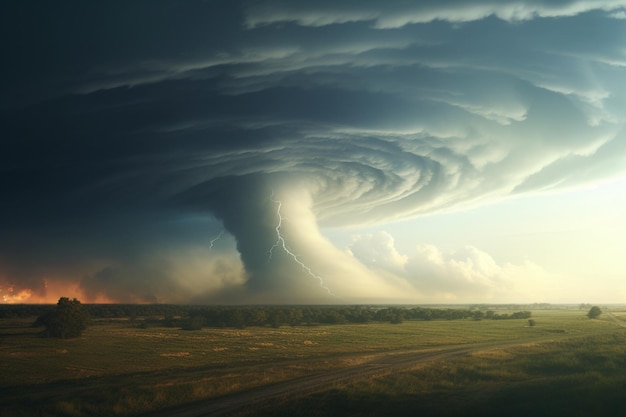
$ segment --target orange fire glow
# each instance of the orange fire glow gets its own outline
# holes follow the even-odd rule
[[[21,288],[17,289],[15,285],[0,282],[0,299],[3,304],[56,304],[61,297],[77,298],[84,303],[115,303],[116,301],[105,296],[99,295],[94,298],[90,297],[86,297],[78,283],[73,283],[61,282],[49,279],[44,279],[43,291],[36,291],[31,288]]]

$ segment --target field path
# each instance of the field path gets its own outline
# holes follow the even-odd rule
[[[381,355],[368,362],[363,363],[347,368],[314,374],[221,397],[199,402],[181,407],[148,414],[145,417],[190,417],[213,416],[226,416],[238,411],[252,411],[270,400],[282,398],[294,395],[308,395],[327,390],[334,385],[360,379],[386,375],[396,371],[405,370],[412,366],[438,360],[448,359],[478,351],[498,348],[518,346],[539,341],[535,340],[483,343],[471,344],[446,348],[415,351],[395,354]],[[541,340],[545,342],[550,340]]]
[[[608,311],[605,311],[606,316],[615,324],[620,327],[626,327],[626,322],[625,322],[617,317],[615,315]]]

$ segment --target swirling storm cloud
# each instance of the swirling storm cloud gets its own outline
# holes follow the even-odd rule
[[[626,48],[626,1],[388,1],[159,1],[149,2],[13,2],[2,5],[5,75],[2,79],[0,160],[2,172],[0,283],[4,302],[46,302],[69,292],[91,302],[333,303],[338,302],[441,302],[442,294],[508,300],[524,274],[542,269],[534,264],[502,264],[472,245],[450,256],[426,242],[415,241],[416,253],[399,253],[389,232],[365,233],[362,228],[439,213],[461,211],[513,197],[571,189],[625,176],[626,168]],[[339,247],[325,231],[352,230],[351,244]]]

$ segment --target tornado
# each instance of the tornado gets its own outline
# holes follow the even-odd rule
[[[345,302],[425,299],[431,287],[453,294],[461,291],[449,280],[445,262],[431,269],[433,258],[458,266],[462,258],[445,255],[415,229],[402,238],[403,254],[395,253],[392,236],[372,230],[427,216],[459,212],[529,195],[554,194],[620,180],[626,175],[626,91],[624,84],[625,1],[575,2],[426,2],[243,1],[191,2],[183,7],[150,10],[108,2],[101,24],[78,32],[67,8],[52,5],[47,12],[56,38],[68,41],[45,44],[18,34],[40,30],[20,2],[8,2],[6,16],[15,16],[4,40],[10,43],[5,61],[13,63],[0,102],[1,150],[0,299],[56,302],[57,294],[99,302]],[[92,45],[107,40],[105,50],[82,50],[73,40]],[[462,256],[463,260],[490,258],[478,250]],[[593,43],[580,27],[594,28]],[[119,15],[130,25],[120,31]],[[149,19],[141,29],[131,23]],[[360,235],[360,248],[349,242]],[[41,66],[43,56],[55,61]]]

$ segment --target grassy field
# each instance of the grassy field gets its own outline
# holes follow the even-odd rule
[[[624,415],[624,391],[626,387],[626,334],[617,334],[565,340],[520,347],[486,351],[440,363],[413,368],[404,372],[369,380],[364,380],[331,389],[325,392],[263,408],[253,415],[268,417],[301,415],[314,416],[344,415],[359,416],[406,416],[410,415],[459,417],[476,416],[611,416]]]
[[[626,338],[619,324],[626,316],[626,311],[614,311],[617,322],[604,315],[598,320],[589,320],[581,310],[533,310],[536,326],[529,328],[527,320],[500,320],[408,321],[395,325],[384,323],[300,327],[185,330],[155,327],[145,329],[133,328],[127,320],[93,323],[81,337],[72,341],[37,337],[37,330],[28,327],[31,321],[5,320],[0,326],[0,416],[53,416],[132,415],[247,389],[325,370],[349,367],[366,361],[373,356],[407,351],[493,341],[524,341],[524,345],[504,349],[490,350],[380,378],[348,384],[311,397],[290,400],[254,413],[261,415],[313,415],[310,410],[317,409],[320,415],[393,415],[393,409],[382,408],[392,414],[376,414],[372,411],[391,401],[400,416],[409,410],[434,413],[441,405],[452,415],[456,415],[447,398],[455,392],[460,407],[474,406],[481,410],[511,404],[513,393],[522,391],[532,399],[545,393],[547,388],[566,390],[585,386],[597,396],[607,395],[608,387],[624,384]],[[351,412],[332,414],[346,406]]]
[[[347,415],[354,416],[446,416],[450,417],[485,416],[611,416],[624,415],[624,391],[626,384],[624,349],[626,339],[623,334],[541,345],[531,349],[520,348],[481,353],[375,379],[361,381],[334,388],[322,393],[263,408],[253,415],[268,417],[303,415],[312,416]]]

